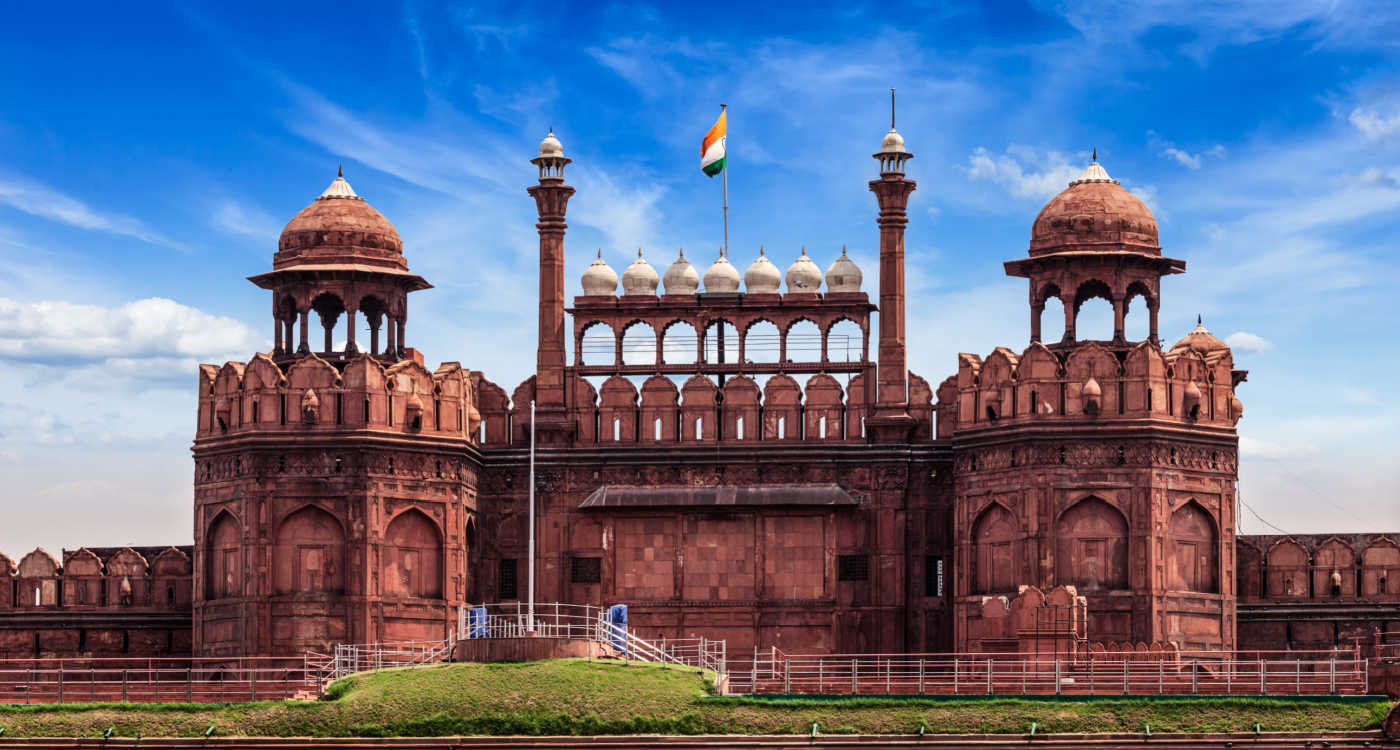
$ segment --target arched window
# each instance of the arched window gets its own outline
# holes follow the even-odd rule
[[[205,535],[206,566],[205,597],[211,599],[219,599],[239,596],[242,585],[242,573],[240,568],[241,546],[238,522],[227,512],[220,512]]]
[[[383,573],[381,577],[383,592],[386,596],[429,598],[442,598],[442,542],[436,526],[426,515],[416,510],[408,510],[394,518],[386,530],[383,557]]]
[[[622,349],[622,365],[654,365],[658,359],[658,343],[655,329],[648,323],[636,322],[629,325],[623,332]]]
[[[1218,577],[1218,547],[1214,521],[1205,509],[1194,502],[1188,502],[1174,512],[1171,517],[1168,534],[1168,588],[1174,590],[1214,593],[1219,592]]]
[[[322,509],[308,506],[292,514],[283,520],[278,530],[275,552],[275,587],[278,594],[344,593],[344,536],[342,528],[335,518]]]
[[[691,324],[683,322],[675,322],[668,325],[663,331],[662,352],[664,364],[692,364],[696,362],[698,348],[697,333],[695,329]]]
[[[577,354],[577,361],[586,366],[593,366],[616,365],[616,352],[617,338],[615,332],[608,324],[600,322],[594,322],[586,325],[580,333],[581,342]]]
[[[745,351],[744,355],[746,362],[765,363],[778,363],[780,344],[780,335],[777,326],[765,320],[753,322],[746,330],[744,336]]]
[[[1019,529],[1015,518],[1009,510],[998,504],[993,504],[983,511],[975,523],[973,530],[974,553],[972,578],[975,583],[974,593],[992,593],[1012,590],[1016,585],[1016,578],[1019,572],[1018,543]]]
[[[1115,323],[1111,289],[1104,282],[1093,280],[1081,284],[1076,292],[1074,313],[1075,319],[1075,336],[1077,341],[1099,340],[1108,341],[1113,339]]]
[[[1114,507],[1095,496],[1080,501],[1061,515],[1056,527],[1057,540],[1056,553],[1056,583],[1074,585],[1081,593],[1105,590],[1127,589],[1128,584],[1127,523],[1123,515]]]

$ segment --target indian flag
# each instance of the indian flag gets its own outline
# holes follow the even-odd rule
[[[723,108],[717,121],[707,133],[702,142],[702,171],[708,176],[712,177],[718,175],[724,170],[726,163],[726,152],[725,148],[726,132],[726,116]]]

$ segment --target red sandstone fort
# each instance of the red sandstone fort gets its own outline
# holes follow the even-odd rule
[[[599,256],[570,304],[564,276],[568,160],[552,132],[538,148],[539,183],[528,188],[539,214],[539,324],[536,374],[510,390],[453,361],[428,370],[423,353],[408,346],[408,295],[431,286],[409,270],[397,230],[340,177],[285,226],[270,270],[250,280],[270,292],[274,350],[199,371],[194,456],[194,546],[84,549],[0,559],[0,655],[276,655],[328,649],[332,643],[446,639],[462,605],[514,601],[526,595],[530,443],[537,444],[536,594],[542,601],[628,605],[641,633],[724,638],[734,653],[755,647],[801,652],[999,651],[1018,638],[1017,612],[1079,608],[1084,636],[1095,642],[1173,644],[1180,649],[1315,648],[1371,643],[1380,630],[1400,631],[1400,535],[1236,536],[1235,507],[1242,371],[1227,345],[1200,326],[1167,348],[1157,338],[1161,277],[1185,271],[1185,261],[1163,256],[1154,215],[1095,161],[1035,216],[1027,255],[1004,264],[1007,274],[1028,279],[1029,345],[957,356],[955,374],[931,381],[906,371],[904,226],[914,182],[905,175],[912,154],[892,127],[877,153],[878,298],[862,290],[862,271],[841,251],[825,272],[804,249],[783,275],[764,251],[742,276],[723,256],[701,275],[682,254],[661,276],[640,256],[618,276]],[[1075,334],[1080,305],[1095,297],[1113,305],[1113,337],[1086,341]],[[1042,341],[1041,314],[1051,297],[1064,306],[1064,336]],[[1124,325],[1131,310],[1149,317],[1146,340],[1128,340]]]

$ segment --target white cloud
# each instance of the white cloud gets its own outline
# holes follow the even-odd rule
[[[1348,121],[1367,138],[1373,140],[1378,140],[1390,137],[1400,133],[1400,109],[1393,109],[1390,114],[1381,114],[1373,108],[1356,107],[1348,116]]]
[[[1195,155],[1174,147],[1170,147],[1162,151],[1162,155],[1173,160],[1190,169],[1196,170],[1200,168],[1202,163],[1202,157],[1199,155]]]
[[[249,237],[264,241],[270,241],[279,235],[281,228],[279,222],[266,213],[254,206],[247,205],[233,199],[223,199],[214,208],[212,216],[215,226],[230,233]]]
[[[1239,440],[1239,449],[1242,456],[1247,458],[1270,459],[1294,459],[1304,456],[1312,456],[1320,452],[1317,446],[1312,444],[1286,444],[1261,440],[1246,436],[1241,436]]]
[[[1235,350],[1258,352],[1266,352],[1274,349],[1273,343],[1256,334],[1240,331],[1226,336],[1225,343]]]
[[[90,207],[80,200],[49,187],[25,178],[14,176],[0,176],[0,203],[35,216],[88,230],[128,236],[152,243],[175,246],[170,240],[150,229],[137,219],[116,213],[102,213]]]
[[[189,363],[192,358],[207,361],[223,358],[245,359],[254,351],[264,346],[266,341],[246,325],[234,319],[212,315],[165,298],[149,298],[114,307],[58,301],[22,302],[0,297],[0,358],[43,363],[113,361],[129,366],[137,359],[157,366]]]
[[[1064,190],[1066,186],[1080,174],[1083,169],[1070,164],[1067,156],[1053,150],[1037,156],[1024,147],[1008,147],[1006,154],[993,155],[985,147],[979,147],[970,155],[966,169],[969,179],[993,182],[1006,188],[1014,197],[1047,199]],[[1034,169],[1023,166],[1022,161],[1038,161]]]

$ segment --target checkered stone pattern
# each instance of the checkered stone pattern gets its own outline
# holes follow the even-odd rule
[[[727,519],[690,518],[686,520],[685,563],[683,598],[694,601],[750,601],[756,598],[755,576],[756,562],[753,534],[754,521],[752,515]]]
[[[616,590],[619,599],[632,602],[671,599],[674,594],[675,529],[673,518],[618,518],[615,528],[617,546],[616,559]]]

